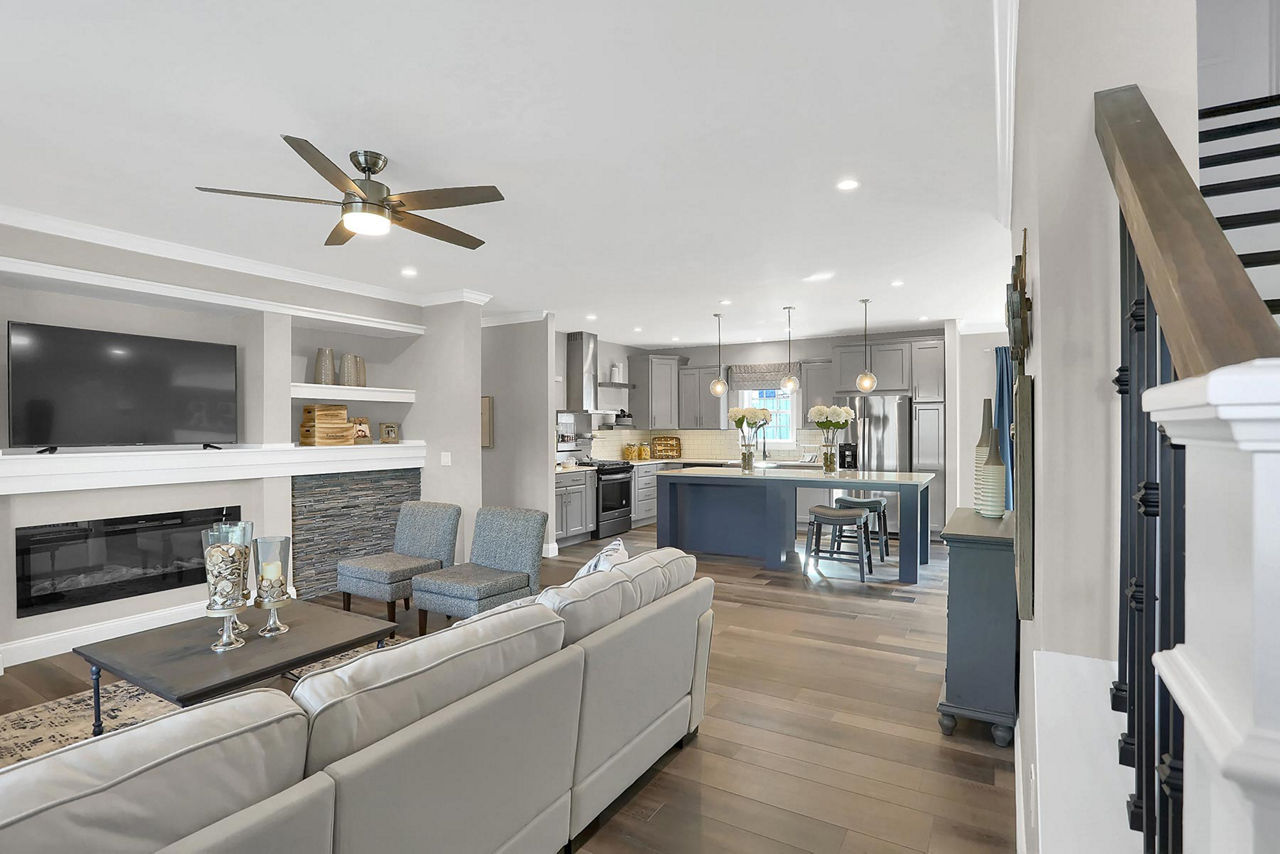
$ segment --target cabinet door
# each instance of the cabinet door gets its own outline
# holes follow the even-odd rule
[[[834,367],[832,362],[802,363],[800,375],[802,403],[806,410],[810,407],[816,405],[832,406],[835,389],[834,376]]]
[[[836,391],[856,391],[856,378],[862,371],[865,363],[863,350],[862,346],[833,347],[833,381]]]
[[[678,423],[680,429],[697,429],[702,426],[700,400],[698,395],[699,375],[698,369],[690,368],[681,368],[678,373],[679,392],[678,397]]]
[[[922,471],[943,471],[945,464],[945,404],[918,404],[913,406],[913,470]]]
[[[583,533],[587,530],[586,501],[586,486],[577,486],[568,488],[565,497],[565,515],[566,535],[571,536]]]
[[[912,397],[918,402],[941,401],[945,399],[945,364],[943,343],[939,340],[938,341],[913,342],[911,356]]]
[[[555,493],[555,537],[558,539],[566,536],[566,502],[565,498],[567,490],[562,488],[558,488]]]
[[[909,392],[911,378],[910,347],[907,342],[901,343],[877,344],[871,345],[871,368],[877,379],[876,393],[895,392]]]
[[[678,429],[679,394],[678,365],[675,358],[667,359],[653,358],[651,362],[651,429]]]
[[[718,398],[711,394],[710,388],[711,384],[720,374],[720,369],[715,367],[697,369],[697,398],[699,402],[699,427],[703,429],[727,429],[727,392],[725,397]]]

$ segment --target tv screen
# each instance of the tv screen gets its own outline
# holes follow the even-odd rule
[[[61,327],[11,321],[8,326],[8,386],[10,446],[17,447],[195,444],[229,444],[237,442],[237,395],[236,346],[230,345]]]

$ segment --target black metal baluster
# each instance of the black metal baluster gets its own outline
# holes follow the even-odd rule
[[[1117,678],[1112,684],[1110,692],[1111,709],[1128,715],[1130,710],[1128,689],[1130,676],[1128,666],[1131,656],[1127,591],[1132,564],[1131,555],[1131,534],[1126,515],[1122,513],[1120,528],[1120,552]],[[1133,486],[1130,475],[1132,465],[1129,439],[1132,429],[1128,327],[1124,323],[1121,330],[1121,363],[1113,380],[1117,392],[1121,397],[1121,496],[1132,494]],[[1121,316],[1126,316],[1132,296],[1132,268],[1136,263],[1134,248],[1122,213],[1120,220],[1121,260],[1121,283],[1120,294]],[[1118,749],[1122,764],[1127,745],[1132,745],[1132,730],[1130,725],[1120,737]],[[1127,716],[1127,724],[1131,724],[1132,718]]]

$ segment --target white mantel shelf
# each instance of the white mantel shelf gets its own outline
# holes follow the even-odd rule
[[[291,397],[295,399],[325,401],[382,402],[413,404],[416,399],[416,392],[412,389],[377,387],[360,387],[296,382],[291,384]]]
[[[222,450],[168,449],[85,451],[66,450],[47,455],[7,452],[0,456],[0,496],[166,484],[210,482],[346,472],[418,468],[425,464],[426,444],[422,441],[404,441],[400,443],[325,447],[300,447],[295,445],[230,447]]]

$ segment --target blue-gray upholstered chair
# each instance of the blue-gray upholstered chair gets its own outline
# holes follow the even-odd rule
[[[819,564],[822,559],[858,564],[861,581],[865,582],[869,556],[869,540],[864,540],[864,533],[867,529],[871,511],[864,508],[841,508],[824,505],[810,507],[805,557],[801,572],[807,572],[810,565],[820,574]],[[843,547],[845,528],[853,528],[858,548],[857,552],[846,551]],[[832,529],[832,540],[830,548],[822,546],[822,536],[824,524]]]
[[[834,503],[837,508],[846,509],[866,509],[872,516],[876,524],[880,556],[882,563],[888,559],[887,524],[887,499],[882,497],[837,497]],[[863,528],[869,563],[871,558],[870,527]]]
[[[393,551],[341,560],[337,567],[338,590],[343,594],[343,608],[349,612],[352,594],[384,602],[387,606],[387,620],[395,622],[397,600],[404,600],[405,610],[409,610],[412,591],[412,581],[415,576],[454,565],[461,508],[452,504],[421,501],[409,501],[402,503],[396,526]]]
[[[540,589],[539,576],[543,542],[548,514],[542,511],[502,507],[483,507],[477,512],[470,558],[470,562],[416,576],[412,580],[413,602],[419,613],[419,635],[425,634],[427,612],[434,611],[452,617],[469,617],[507,602],[537,593]]]

